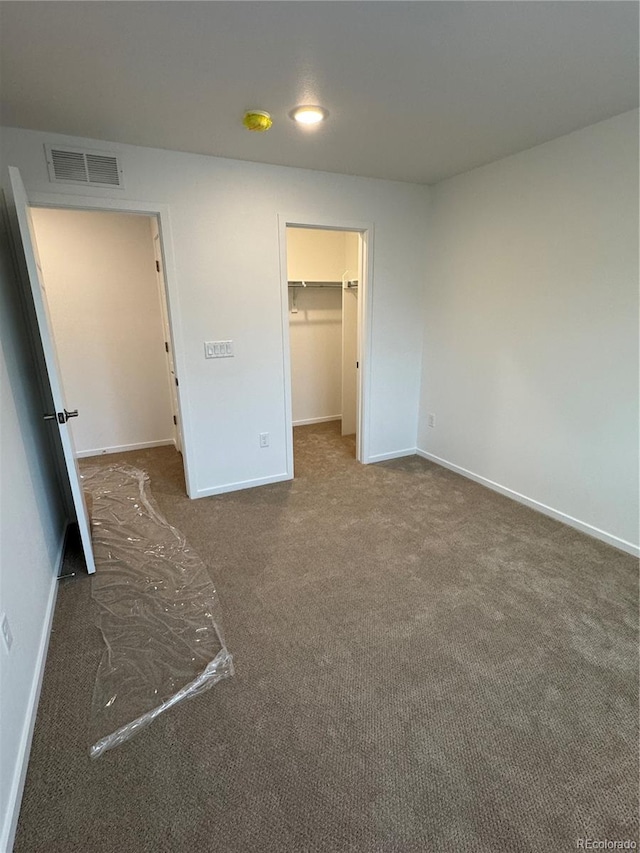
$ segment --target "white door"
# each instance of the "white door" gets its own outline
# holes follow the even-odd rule
[[[167,363],[174,423],[174,439],[177,451],[182,452],[182,441],[181,426],[178,414],[177,380],[174,363],[166,294],[166,285],[163,270],[163,260],[157,218],[153,216],[152,223],[152,230],[157,279],[163,326],[163,330]]]
[[[73,440],[67,422],[70,417],[78,416],[78,411],[67,411],[51,326],[46,296],[26,192],[18,168],[9,167],[6,199],[21,277],[25,287],[30,287],[55,411],[50,413],[43,413],[43,417],[49,421],[51,428],[59,431],[65,464],[67,469],[76,516],[88,572],[96,572],[91,539],[89,518],[79,473]]]
[[[357,287],[350,282],[343,285],[342,296],[342,435],[352,435],[357,432],[358,352],[358,304]]]
[[[346,263],[347,269],[343,277],[342,302],[342,435],[357,434],[358,412],[358,324],[359,320],[358,299],[360,235],[356,232],[345,232]]]

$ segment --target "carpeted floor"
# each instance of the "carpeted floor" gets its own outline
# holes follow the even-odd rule
[[[170,447],[121,456],[150,473],[152,493],[169,521],[179,527],[208,564],[220,596],[227,642],[234,657],[236,676],[164,715],[132,741],[92,762],[87,755],[87,728],[94,678],[103,643],[92,621],[88,579],[62,580],[15,850],[108,853],[215,851],[219,853],[465,853],[576,850],[579,838],[638,841],[637,560],[415,456],[363,468],[354,461],[353,440],[341,439],[334,423],[296,429],[296,480],[192,502],[185,497],[180,458]]]

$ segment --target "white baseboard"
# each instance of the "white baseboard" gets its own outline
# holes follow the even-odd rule
[[[199,498],[221,494],[255,487],[290,480],[292,479],[292,474],[284,473],[262,478],[257,478],[245,481],[241,481],[222,485],[222,486],[203,489],[196,490],[195,498]]]
[[[548,516],[634,556],[640,556],[640,547],[560,511],[477,474],[418,448],[415,452],[420,456],[452,471],[476,482]]]
[[[77,453],[77,458],[84,458],[109,454],[125,452],[135,450],[171,445],[175,446],[175,438],[170,439],[151,441],[101,448],[79,451]]]
[[[315,424],[334,421],[341,420],[343,415],[339,414],[337,415],[329,416],[325,417],[313,418],[297,420],[293,421],[293,427],[299,426]]]
[[[52,580],[44,616],[40,641],[23,727],[17,754],[17,758],[9,794],[4,825],[0,833],[0,853],[9,853],[13,848],[28,765],[31,746],[36,720],[55,608],[58,586],[58,576],[63,561],[66,536],[66,529],[58,549],[58,554],[54,564],[58,568]]]
[[[416,454],[416,448],[414,447],[387,453],[368,456],[365,461],[365,464],[374,463],[410,456]]]

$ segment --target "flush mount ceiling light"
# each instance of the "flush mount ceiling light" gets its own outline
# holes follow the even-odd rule
[[[328,111],[318,105],[305,105],[297,107],[289,113],[290,117],[300,124],[307,125],[315,125],[325,120],[328,115]]]

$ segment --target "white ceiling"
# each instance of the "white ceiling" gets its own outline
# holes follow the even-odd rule
[[[629,2],[274,2],[1,2],[2,124],[149,146],[342,173],[430,183],[521,150],[633,108],[638,104],[638,4]],[[312,131],[301,129],[286,116],[295,104],[319,103],[330,111],[328,122]],[[245,109],[255,107],[271,112],[275,125],[265,134],[247,132],[240,123]]]

